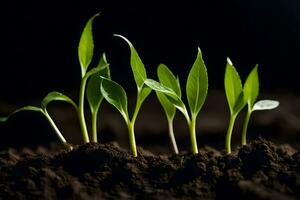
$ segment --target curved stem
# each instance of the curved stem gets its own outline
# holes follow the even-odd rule
[[[62,135],[60,131],[53,120],[52,119],[48,113],[46,109],[44,109],[43,112],[46,118],[54,130],[59,139],[65,147],[69,150],[73,149],[72,148],[72,146],[68,143],[67,142],[63,135]]]
[[[247,140],[246,139],[248,126],[251,114],[252,113],[250,109],[248,109],[248,112],[247,112],[245,120],[243,125],[242,138],[242,142],[241,140],[242,145],[246,145],[247,144]]]
[[[227,154],[231,154],[231,138],[234,125],[235,120],[237,115],[235,114],[233,115],[231,115],[230,118],[229,125],[226,136],[225,145],[226,154],[229,155]]]
[[[198,154],[198,149],[196,137],[196,116],[194,115],[192,115],[192,118],[189,124],[190,137],[191,145],[192,153],[194,154]]]
[[[176,154],[178,154],[179,153],[175,137],[173,127],[173,121],[172,119],[168,119],[168,124],[169,136],[173,149],[175,153]]]
[[[129,140],[130,148],[134,157],[137,157],[136,143],[135,140],[134,127],[134,123],[130,122],[128,122],[127,125],[129,136]]]
[[[78,113],[79,121],[83,136],[83,140],[85,144],[86,143],[90,142],[86,125],[84,111],[84,100],[85,88],[87,79],[85,78],[83,78],[81,82],[80,89],[79,100]]]

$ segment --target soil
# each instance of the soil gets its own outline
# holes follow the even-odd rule
[[[38,199],[159,199],[167,198],[172,199],[276,199],[300,199],[300,152],[287,145],[277,146],[270,142],[260,138],[232,153],[232,155],[227,155],[212,148],[203,148],[197,156],[187,152],[176,155],[155,155],[145,150],[138,148],[138,158],[133,158],[129,152],[119,147],[117,143],[98,144],[92,143],[79,146],[68,152],[63,150],[54,152],[43,148],[35,150],[25,149],[18,151],[11,149],[0,154],[0,199],[10,200],[25,199],[33,200]]]

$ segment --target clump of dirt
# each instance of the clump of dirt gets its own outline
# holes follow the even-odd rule
[[[184,153],[177,155],[155,155],[140,148],[138,150],[139,154],[137,158],[133,158],[127,151],[119,147],[116,143],[100,144],[91,143],[79,146],[70,152],[64,151],[55,154],[51,151],[43,150],[33,152],[27,149],[20,152],[9,150],[0,154],[0,199],[32,199],[131,199],[160,199],[164,198],[175,199],[284,199],[300,199],[300,153],[287,145],[277,146],[270,142],[263,139],[257,139],[250,144],[239,149],[231,155],[226,155],[213,149],[209,148],[200,151],[199,155],[193,155],[189,153]]]

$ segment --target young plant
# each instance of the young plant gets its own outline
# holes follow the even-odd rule
[[[256,101],[259,94],[259,85],[258,70],[258,66],[256,65],[253,70],[252,70],[248,76],[244,85],[244,98],[247,103],[248,107],[247,113],[246,116],[243,127],[242,136],[242,145],[246,145],[246,137],[248,125],[250,118],[251,115],[253,111],[262,110],[270,110],[275,108],[279,106],[279,102],[278,101],[270,100],[261,100],[257,102]]]
[[[129,46],[131,54],[130,59],[131,68],[133,73],[135,82],[137,87],[137,96],[135,108],[131,120],[128,113],[127,96],[125,91],[122,86],[115,82],[104,77],[102,77],[101,86],[101,92],[104,98],[111,104],[120,112],[126,123],[128,129],[129,137],[129,141],[131,150],[134,157],[137,157],[137,153],[136,146],[134,130],[136,119],[142,104],[151,91],[151,88],[145,87],[144,82],[147,78],[146,71],[143,63],[134,47],[130,41],[123,36],[119,35],[113,35],[119,37],[126,41]]]
[[[101,76],[110,79],[110,69],[109,69],[105,54],[103,52],[103,54],[97,67],[98,69],[98,67],[103,70],[101,70],[90,77],[89,81],[88,81],[86,90],[87,98],[90,107],[92,118],[92,141],[94,142],[98,142],[97,137],[97,118],[99,109],[101,104],[103,100],[103,96],[99,88],[100,88],[101,84]]]
[[[227,58],[227,63],[225,73],[224,83],[225,87],[225,91],[228,103],[230,110],[230,118],[229,125],[226,136],[225,145],[226,154],[230,154],[231,152],[231,138],[234,125],[236,118],[238,114],[243,108],[246,104],[245,100],[244,99],[243,88],[241,80],[239,75],[229,58]]]
[[[156,91],[156,94],[158,99],[164,110],[167,119],[168,125],[169,137],[174,151],[177,155],[179,153],[174,133],[173,125],[173,121],[176,113],[176,108],[168,99],[163,93]],[[158,78],[160,83],[174,90],[180,99],[181,97],[181,90],[180,86],[179,79],[175,77],[173,73],[169,69],[166,65],[162,64],[161,63],[158,67],[157,72]]]
[[[189,106],[190,115],[184,103],[181,98],[181,93],[179,88],[179,91],[177,87],[166,82],[173,82],[172,77],[165,74],[160,75],[167,81],[163,81],[160,83],[155,81],[151,79],[147,79],[145,82],[146,85],[152,89],[163,94],[180,112],[182,112],[185,117],[189,127],[190,138],[191,144],[191,149],[193,154],[198,154],[198,149],[196,137],[196,121],[198,114],[202,107],[205,101],[207,95],[208,87],[208,81],[207,70],[204,62],[202,58],[202,54],[200,48],[198,50],[197,57],[189,73],[186,85],[186,93]],[[176,85],[179,83],[176,81]]]
[[[72,105],[77,111],[77,105],[68,97],[58,92],[51,92],[43,99],[40,107],[32,106],[25,106],[16,110],[12,113],[6,117],[2,117],[0,118],[0,122],[4,122],[8,120],[10,117],[19,112],[24,111],[30,111],[39,112],[43,114],[46,118],[54,130],[59,139],[62,143],[67,149],[72,149],[72,148],[71,144],[68,143],[57,127],[55,123],[50,116],[47,110],[47,106],[50,102],[55,101],[63,101],[68,103]]]
[[[91,110],[92,114],[93,137],[93,141],[97,143],[97,128],[96,124],[98,111],[103,98],[101,95],[99,90],[100,86],[100,75],[109,78],[109,66],[107,62],[104,53],[101,58],[99,64],[94,68],[89,71],[87,70],[92,60],[93,56],[94,47],[92,31],[92,26],[94,18],[100,14],[96,14],[90,18],[86,24],[84,29],[81,35],[78,48],[78,55],[81,68],[82,79],[81,82],[79,96],[79,105],[77,106],[70,98],[63,94],[56,92],[52,92],[47,95],[42,102],[41,107],[26,106],[17,110],[12,113],[7,117],[0,118],[0,122],[6,121],[9,117],[18,112],[27,110],[32,111],[37,111],[42,113],[48,120],[58,136],[62,143],[66,146],[70,146],[66,141],[53,121],[49,115],[46,109],[47,104],[55,100],[64,101],[70,103],[75,107],[78,114],[80,125],[82,131],[84,144],[90,142],[85,120],[84,111],[84,103],[86,84],[90,77],[91,78],[87,87],[87,96]]]

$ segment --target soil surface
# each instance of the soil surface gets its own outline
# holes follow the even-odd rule
[[[34,151],[25,148],[21,151],[11,150],[0,153],[0,199],[10,200],[25,199],[33,200],[38,199],[123,199],[241,199],[287,199],[300,199],[300,152],[287,145],[276,146],[272,143],[263,139],[259,139],[235,151],[231,156],[210,148],[203,148],[197,156],[187,152],[177,155],[155,155],[140,148],[138,150],[139,154],[137,158],[133,158],[129,152],[119,147],[116,143],[100,144],[87,144],[78,146],[71,151],[51,151],[41,148]]]

